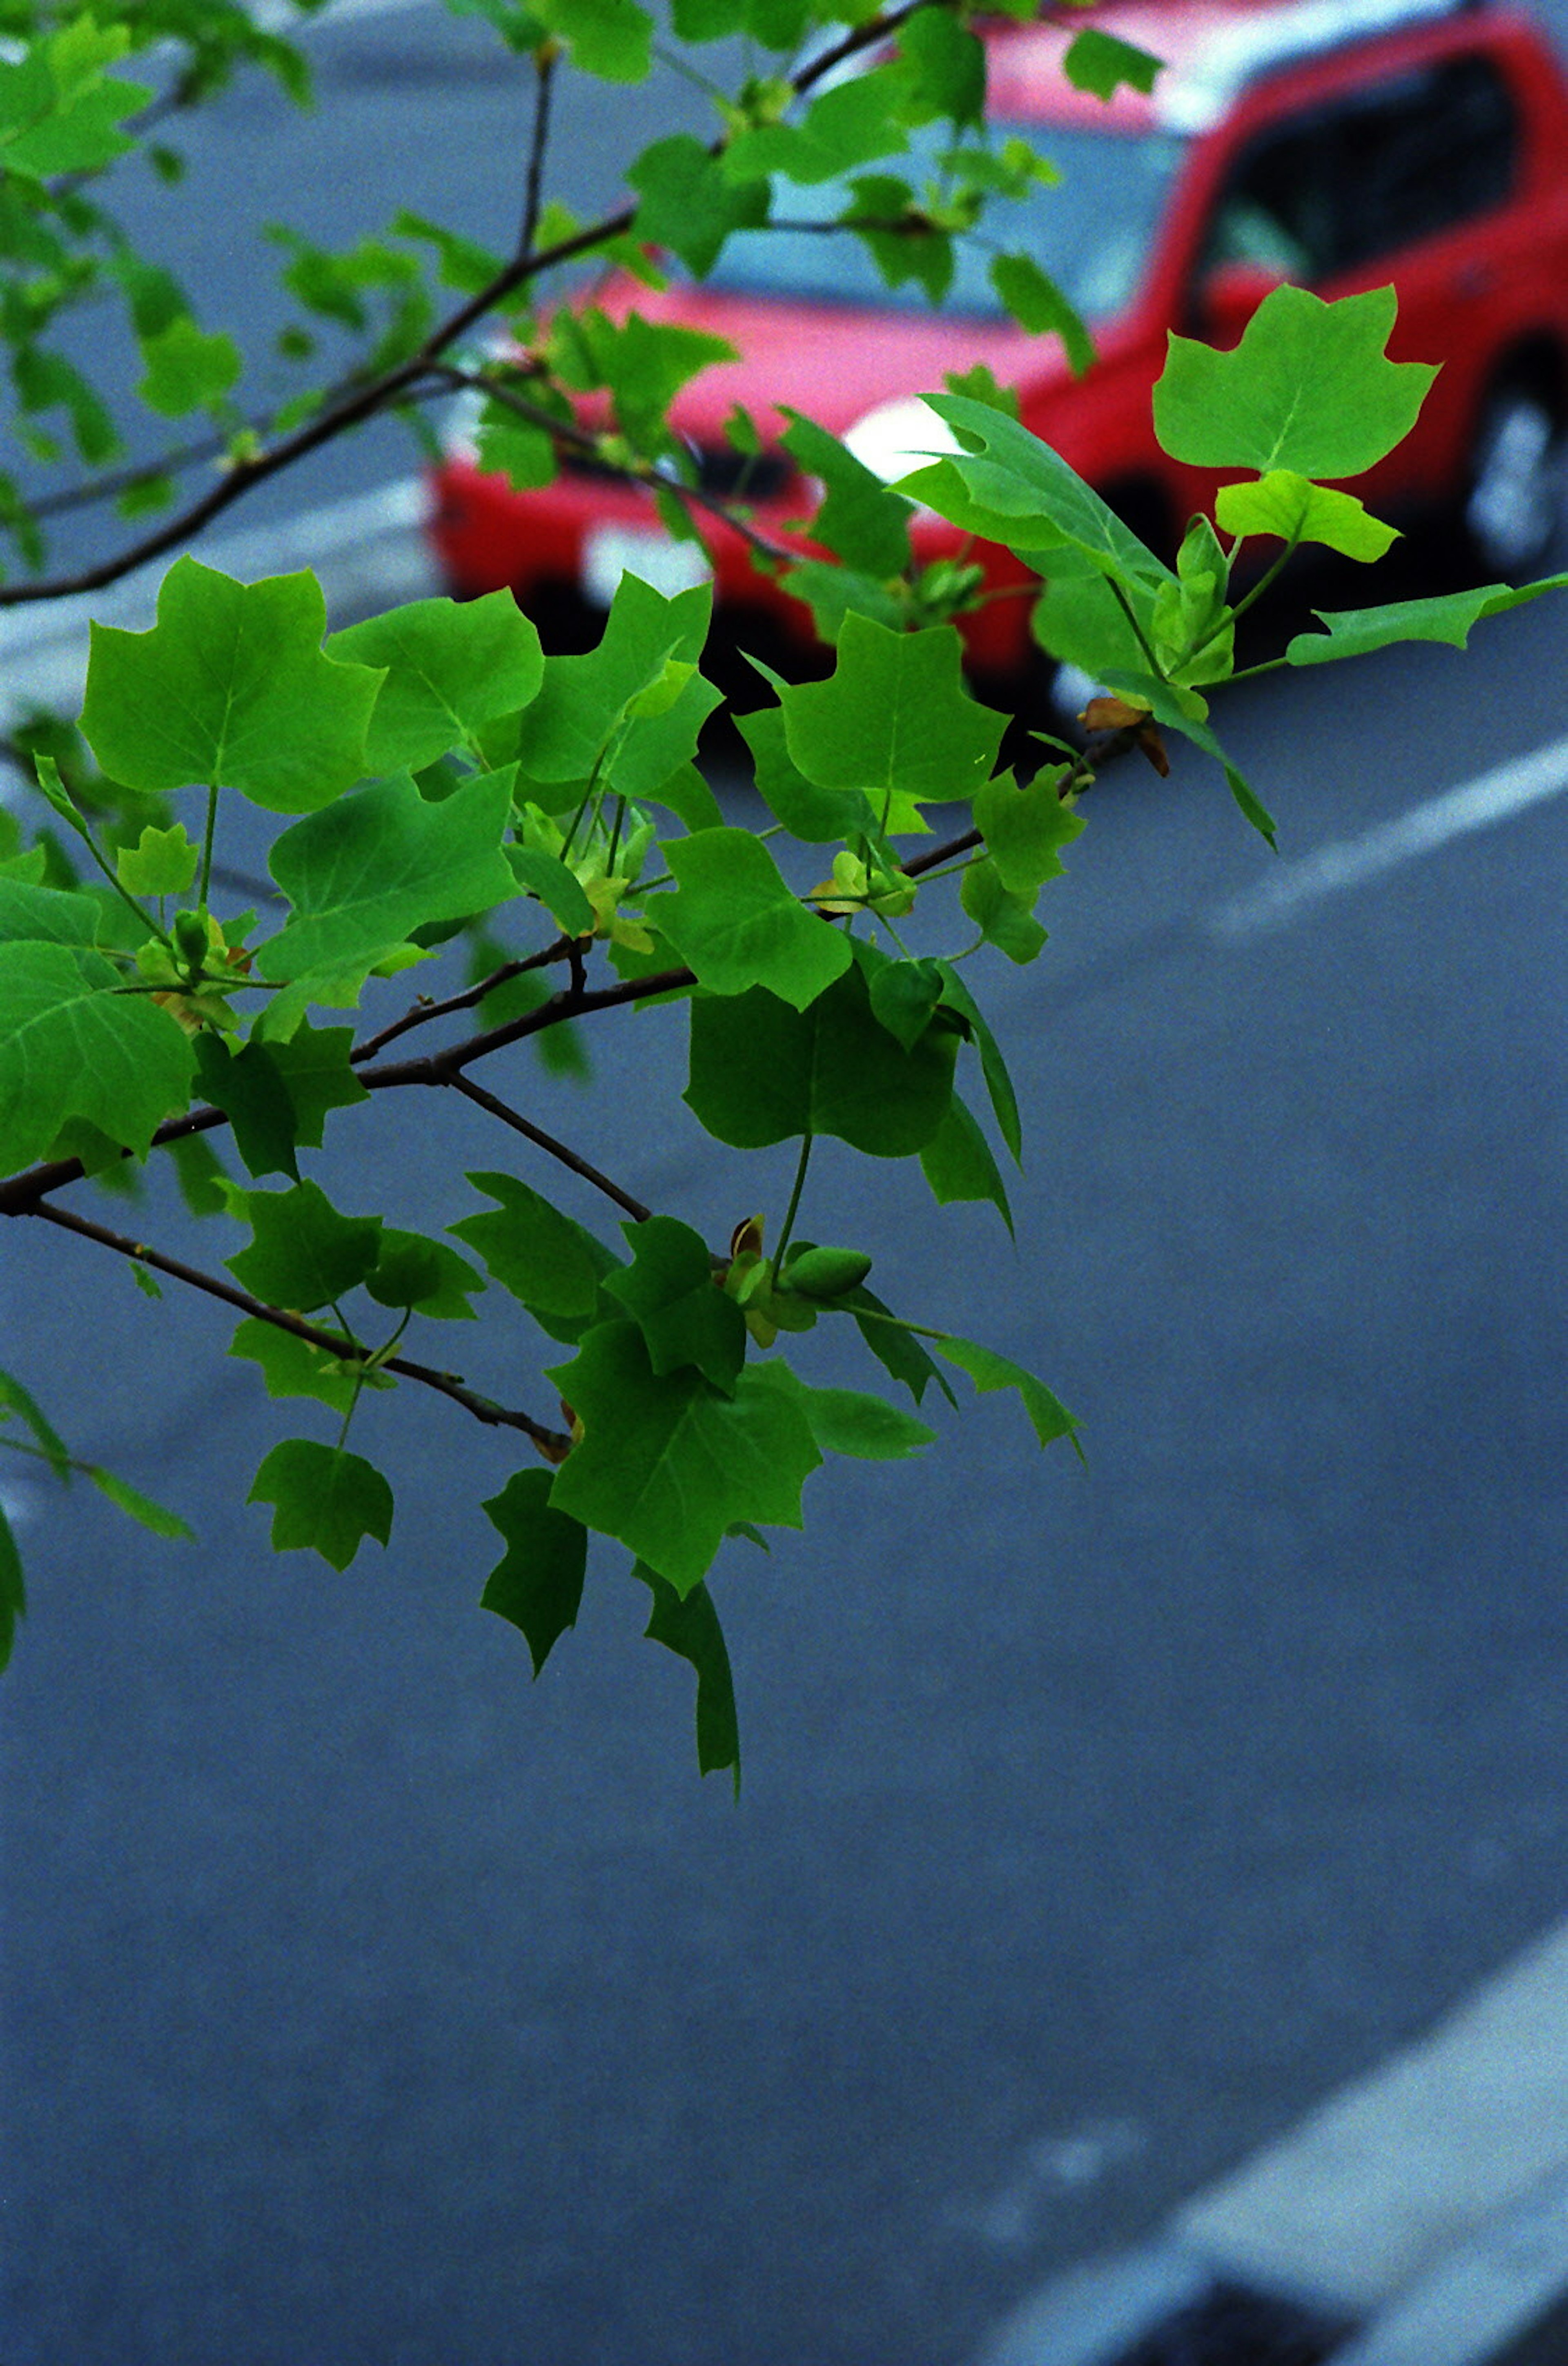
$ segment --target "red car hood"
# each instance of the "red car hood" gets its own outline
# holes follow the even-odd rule
[[[782,432],[779,405],[799,411],[840,436],[876,406],[898,397],[942,389],[944,374],[986,363],[1003,385],[1071,376],[1058,340],[1026,333],[1009,322],[761,299],[682,286],[656,295],[638,286],[600,298],[613,314],[633,308],[650,319],[698,329],[729,342],[742,357],[737,363],[710,366],[681,391],[671,410],[671,425],[696,441],[716,442],[735,404],[744,405],[765,434]]]

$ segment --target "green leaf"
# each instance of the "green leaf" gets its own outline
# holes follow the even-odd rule
[[[662,678],[669,659],[694,662],[701,653],[712,604],[711,590],[702,585],[670,600],[633,574],[620,578],[598,648],[585,653],[547,659],[543,689],[525,716],[522,741],[522,767],[532,782],[578,784],[587,782],[635,700]]]
[[[242,1160],[254,1177],[281,1172],[298,1181],[296,1114],[292,1098],[271,1046],[254,1039],[231,1052],[224,1041],[206,1031],[195,1042],[197,1077],[202,1094],[229,1116]]]
[[[699,1234],[672,1218],[658,1216],[623,1226],[634,1261],[605,1277],[604,1289],[638,1323],[655,1377],[691,1367],[725,1393],[732,1395],[746,1358],[746,1326],[739,1306],[718,1288],[712,1257]]]
[[[192,1215],[202,1218],[227,1211],[228,1175],[208,1139],[202,1134],[174,1139],[165,1146],[175,1171],[177,1186],[183,1203]]]
[[[163,417],[180,418],[198,408],[218,405],[238,381],[243,366],[241,352],[233,338],[225,332],[204,333],[187,315],[182,315],[156,334],[141,339],[146,373],[137,390],[141,402]]]
[[[812,521],[812,537],[830,549],[845,565],[878,579],[897,575],[912,563],[908,526],[914,506],[896,493],[848,450],[840,439],[803,414],[783,405],[781,413],[791,422],[781,440],[804,473],[820,479],[826,494]]]
[[[1072,86],[1108,102],[1122,84],[1145,94],[1151,92],[1162,64],[1161,59],[1092,25],[1075,34],[1062,59],[1062,73]]]
[[[682,1596],[672,1584],[639,1559],[632,1573],[648,1585],[654,1598],[645,1636],[689,1662],[697,1674],[696,1743],[700,1775],[733,1767],[736,1796],[739,1792],[740,1763],[738,1718],[730,1663],[717,1616],[705,1583],[700,1583]]]
[[[898,1322],[880,1298],[864,1286],[847,1295],[843,1303],[852,1315],[865,1345],[893,1378],[908,1387],[917,1404],[922,1401],[925,1387],[933,1381],[951,1403],[956,1403],[953,1390],[918,1335]]]
[[[190,1042],[175,1020],[143,995],[118,993],[118,975],[101,958],[51,942],[0,943],[0,1173],[8,1173],[46,1154],[67,1119],[80,1117],[138,1155],[145,1153],[157,1124],[188,1101],[192,1065]]]
[[[653,898],[645,909],[649,923],[660,929],[705,988],[722,996],[736,995],[761,985],[801,1010],[849,967],[852,954],[846,936],[804,905],[785,884],[769,851],[748,829],[722,828],[703,830],[668,845],[667,858],[679,892]]]
[[[635,0],[527,0],[531,13],[570,50],[574,63],[585,73],[616,83],[637,83],[646,79],[650,69],[653,19]]]
[[[326,610],[320,585],[309,571],[243,585],[186,556],[171,568],[159,592],[156,626],[140,635],[95,623],[81,727],[105,772],[130,788],[157,793],[197,783],[233,787],[272,812],[305,814],[328,804],[365,771],[365,739],[380,678],[366,668],[335,663],[320,651]]]
[[[1008,313],[1024,329],[1035,334],[1055,333],[1060,336],[1074,375],[1083,376],[1095,359],[1093,343],[1080,316],[1058,286],[1027,253],[996,254],[988,270],[992,285]]]
[[[320,1402],[337,1413],[346,1415],[362,1389],[390,1390],[396,1382],[382,1371],[361,1371],[363,1360],[347,1336],[344,1336],[342,1358],[274,1323],[249,1316],[239,1324],[228,1352],[231,1357],[254,1361],[260,1367],[268,1398],[306,1397]]]
[[[667,411],[678,390],[705,369],[738,358],[735,348],[721,337],[679,323],[655,321],[635,311],[617,321],[594,306],[555,315],[548,338],[553,362],[564,384],[582,393],[602,387],[609,391],[617,424],[632,441],[653,451],[668,448]]]
[[[365,1280],[367,1292],[378,1303],[393,1309],[412,1308],[429,1320],[475,1319],[468,1297],[486,1286],[477,1270],[447,1245],[405,1229],[383,1227],[378,1260]]]
[[[294,1109],[296,1144],[302,1146],[321,1147],[325,1117],[331,1110],[361,1103],[370,1097],[349,1062],[354,1040],[351,1028],[317,1029],[301,1021],[288,1041],[270,1040],[266,1046],[273,1065],[284,1079]]]
[[[191,1540],[195,1533],[184,1519],[107,1470],[97,1466],[86,1466],[86,1475],[98,1490],[138,1525],[169,1540]]]
[[[0,1369],[0,1425],[11,1414],[19,1415],[58,1480],[69,1479],[72,1459],[64,1442],[43,1414],[35,1398],[16,1377]]]
[[[270,1537],[274,1549],[311,1549],[340,1572],[349,1567],[366,1536],[386,1545],[389,1537],[394,1507],[392,1492],[384,1476],[361,1456],[302,1438],[281,1441],[265,1457],[246,1501],[270,1503],[276,1507]]]
[[[992,943],[1016,964],[1025,965],[1036,959],[1046,941],[1046,930],[1032,916],[1036,890],[1021,896],[1007,889],[995,859],[988,856],[971,861],[964,871],[960,887],[960,903],[986,941]]]
[[[480,725],[528,706],[542,686],[544,664],[536,630],[504,589],[466,603],[441,598],[414,603],[335,633],[326,646],[333,659],[386,670],[371,717],[367,745],[367,770],[377,773],[421,769],[449,749],[463,746]]]
[[[961,641],[954,628],[945,625],[908,634],[897,634],[867,618],[850,614],[840,633],[833,677],[782,691],[788,755],[809,780],[829,790],[858,790],[869,795],[885,828],[908,830],[916,825],[909,810],[918,800],[953,800],[971,795],[991,771],[1007,717],[974,701],[963,685]]]
[[[294,917],[258,952],[258,968],[265,978],[281,981],[368,967],[423,925],[476,915],[514,896],[516,883],[501,844],[511,813],[512,768],[476,777],[439,803],[427,803],[407,773],[375,782],[291,827],[276,841],[269,859],[272,874],[295,906]]]
[[[1406,640],[1434,641],[1463,649],[1475,623],[1524,604],[1546,592],[1568,588],[1568,573],[1561,573],[1521,587],[1494,584],[1438,596],[1396,603],[1354,612],[1314,612],[1325,631],[1295,636],[1285,649],[1286,661],[1294,666],[1316,664],[1371,652]]]
[[[120,847],[116,855],[116,872],[121,884],[134,896],[182,896],[187,892],[195,879],[200,851],[181,823],[165,829],[145,825],[135,848]]]
[[[475,440],[476,460],[484,472],[504,476],[516,490],[530,490],[551,484],[558,471],[555,442],[547,430],[525,420],[493,400],[485,405]]]
[[[1077,1440],[1076,1420],[1048,1388],[1024,1368],[975,1342],[951,1335],[935,1341],[938,1353],[967,1373],[978,1391],[984,1393],[1009,1388],[1016,1390],[1042,1448],[1064,1436],[1071,1438],[1081,1460],[1082,1451]]]
[[[13,1652],[17,1621],[25,1615],[27,1606],[25,1583],[20,1558],[4,1505],[0,1504],[0,1671],[8,1666]]]
[[[487,1580],[479,1606],[514,1625],[528,1644],[536,1680],[559,1636],[576,1624],[585,1580],[587,1534],[581,1523],[550,1505],[551,1472],[531,1469],[512,1474],[499,1494],[484,1501],[482,1507],[508,1549]]]
[[[1312,479],[1351,478],[1372,467],[1409,434],[1436,372],[1436,366],[1390,363],[1384,351],[1396,314],[1396,293],[1391,286],[1326,303],[1304,288],[1281,285],[1266,297],[1233,352],[1222,352],[1172,334],[1165,370],[1154,390],[1154,423],[1160,445],[1173,458],[1199,467],[1294,471]]]
[[[474,1172],[466,1179],[499,1207],[466,1217],[447,1228],[479,1253],[491,1275],[524,1304],[551,1336],[572,1343],[597,1309],[600,1282],[615,1268],[617,1260],[603,1243],[516,1177],[499,1172]]]
[[[732,231],[758,226],[767,220],[770,190],[766,179],[736,182],[726,174],[718,158],[691,133],[676,133],[645,148],[626,177],[641,197],[633,234],[676,254],[696,278],[704,278],[712,268]]]
[[[102,907],[93,896],[13,878],[0,878],[0,943],[49,942],[90,952],[96,947]]]
[[[791,836],[814,844],[834,843],[875,828],[870,803],[863,792],[823,789],[808,779],[788,754],[784,709],[775,704],[734,716],[734,722],[752,751],[757,791]],[[778,690],[787,687],[775,676],[769,676]]]
[[[989,404],[947,394],[922,397],[968,448],[902,480],[901,490],[966,529],[1022,553],[1075,549],[1088,565],[1123,582],[1156,584],[1170,580],[1171,571],[1049,445]]]
[[[956,966],[945,959],[936,963],[943,981],[942,1005],[964,1022],[979,1053],[983,1076],[998,1128],[1017,1166],[1021,1166],[1021,1121],[1016,1091],[998,1041]]]
[[[788,1365],[775,1360],[758,1369],[758,1380],[778,1388],[802,1408],[821,1452],[868,1460],[906,1459],[925,1449],[937,1436],[932,1429],[878,1395],[842,1388],[811,1386],[800,1380]]]
[[[583,1435],[557,1472],[550,1497],[554,1506],[619,1539],[682,1594],[689,1594],[706,1572],[731,1522],[801,1527],[800,1486],[821,1459],[803,1414],[750,1372],[741,1373],[732,1398],[691,1369],[655,1375],[639,1325],[629,1320],[600,1324],[587,1333],[576,1359],[548,1371],[583,1425]]]
[[[806,1133],[832,1135],[874,1156],[897,1157],[916,1154],[940,1127],[949,1101],[958,1036],[951,1028],[933,1026],[907,1052],[878,1021],[872,1006],[866,974],[878,964],[863,957],[802,1013],[760,986],[737,997],[695,996],[692,1001],[690,1080],[684,1098],[706,1130],[720,1141],[740,1149],[760,1147]]]
[[[1222,487],[1216,497],[1215,518],[1222,530],[1235,536],[1268,535],[1292,542],[1316,542],[1355,560],[1372,561],[1382,556],[1398,536],[1397,530],[1372,517],[1356,496],[1314,484],[1304,477],[1288,469],[1275,469],[1255,480]]]
[[[1047,880],[1063,873],[1059,850],[1082,834],[1085,819],[1057,794],[1068,772],[1066,766],[1043,768],[1031,781],[1019,787],[1009,772],[994,777],[975,794],[974,815],[1003,886],[1013,894],[1032,896]]]
[[[859,166],[907,150],[909,139],[901,118],[906,101],[907,81],[898,66],[885,66],[852,75],[812,98],[798,124],[767,123],[739,132],[725,153],[725,170],[734,181],[750,181],[778,174],[800,185],[814,185],[836,178]]]
[[[230,1196],[232,1213],[254,1228],[253,1244],[224,1261],[243,1287],[265,1303],[303,1314],[329,1303],[367,1279],[379,1255],[381,1218],[349,1218],[338,1212],[317,1183],[307,1180],[284,1192],[231,1189]]]
[[[934,960],[890,961],[874,969],[869,979],[872,1010],[879,1022],[908,1053],[925,1033],[944,994],[941,969]]]
[[[594,911],[577,876],[560,859],[541,850],[507,845],[506,857],[520,886],[536,896],[565,932],[576,935],[592,934],[595,926]]]
[[[959,1096],[955,1093],[941,1130],[920,1153],[921,1166],[937,1203],[989,1200],[998,1208],[1010,1234],[1014,1229],[1005,1184],[991,1148],[975,1117]]]

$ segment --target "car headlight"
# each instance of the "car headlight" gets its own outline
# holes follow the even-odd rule
[[[863,416],[845,434],[842,441],[852,455],[884,483],[890,484],[935,458],[959,454],[964,449],[947,423],[919,396],[905,396],[883,403]]]

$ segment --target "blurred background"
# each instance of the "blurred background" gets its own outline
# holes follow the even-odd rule
[[[1027,1122],[1015,1247],[990,1210],[934,1209],[918,1175],[813,1166],[827,1236],[891,1240],[874,1280],[896,1305],[969,1329],[1042,1372],[1083,1421],[1089,1465],[1037,1453],[1011,1400],[964,1406],[931,1460],[814,1480],[807,1537],[733,1550],[715,1582],[741,1701],[743,1796],[694,1774],[690,1671],[642,1640],[644,1590],[607,1565],[536,1687],[519,1635],[476,1606],[500,1542],[476,1510],[513,1466],[506,1442],[406,1391],[365,1406],[367,1447],[399,1479],[394,1539],[344,1573],[265,1550],[265,1512],[237,1508],[265,1447],[316,1417],[268,1401],[205,1302],[149,1302],[83,1245],[8,1229],[0,1291],[4,1361],[41,1391],[74,1444],[183,1510],[199,1542],[163,1546],[85,1493],[15,1489],[33,1605],[1,1695],[0,2362],[16,2366],[960,2366],[1042,2278],[1147,2235],[1174,2205],[1400,2044],[1562,1913],[1568,1881],[1568,1489],[1561,1291],[1567,1193],[1562,798],[1359,876],[1312,859],[1562,735],[1568,671],[1561,609],[1547,601],[1484,626],[1468,658],[1430,646],[1235,689],[1224,734],[1279,820],[1283,873],[1201,764],[1108,780],[1050,897],[1043,961],[987,981]],[[336,244],[406,205],[498,245],[513,232],[527,117],[482,27],[421,1],[347,10],[310,35],[321,106],[306,118],[250,79],[183,132],[197,193],[146,191],[141,232],[258,350],[282,310],[235,202]],[[528,1067],[528,1108],[640,1195],[720,1236],[756,1204],[757,1178],[683,1121],[682,1014],[654,1011],[592,1040],[598,1090]],[[602,204],[632,148],[704,116],[704,96],[667,72],[640,92],[570,84],[556,150],[558,195]],[[513,1145],[468,1108],[377,1111],[406,1221],[433,1230],[465,1210],[457,1167],[509,1165]],[[409,478],[408,438],[387,424],[264,488],[229,530],[292,523]],[[536,1348],[517,1309],[515,1380],[503,1323],[472,1380],[532,1403]],[[406,596],[437,583],[389,495],[387,558]],[[372,1194],[330,1134],[316,1174],[351,1213]],[[176,1245],[186,1222],[156,1188],[138,1225]],[[645,1105],[669,1111],[668,1139],[623,1123]]]

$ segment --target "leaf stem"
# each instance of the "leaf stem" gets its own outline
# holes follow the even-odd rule
[[[803,1134],[800,1153],[791,1195],[785,1212],[773,1262],[775,1274],[782,1273],[784,1255],[791,1238],[802,1195],[815,1136],[808,1131]]]
[[[207,907],[211,872],[218,805],[218,785],[215,780],[209,786],[201,865],[197,896],[198,907],[204,911]]]

